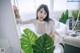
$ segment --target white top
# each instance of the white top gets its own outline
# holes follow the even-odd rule
[[[54,28],[55,24],[53,20],[51,20],[48,22],[42,21],[41,23],[40,21],[36,19],[32,19],[27,21],[22,21],[22,20],[18,18],[17,21],[18,25],[19,23],[22,24],[28,24],[33,23],[35,27],[38,34],[44,34],[45,33],[49,34],[51,31],[54,35],[55,32],[55,29]]]

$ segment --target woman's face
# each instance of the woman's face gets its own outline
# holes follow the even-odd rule
[[[38,20],[43,21],[43,19],[45,19],[47,15],[47,14],[44,9],[45,8],[41,8],[38,12]]]

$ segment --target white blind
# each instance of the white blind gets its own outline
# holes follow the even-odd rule
[[[35,4],[34,0],[18,0],[18,4],[20,12],[31,12],[35,11]]]
[[[37,8],[38,8],[40,4],[44,4],[48,5],[49,9],[50,9],[50,0],[18,0],[18,4],[20,12],[35,12]]]
[[[40,4],[46,4],[48,7],[50,12],[54,11],[52,10],[57,11],[63,11],[67,9],[71,10],[78,9],[78,2],[68,2],[68,0],[17,0],[16,4],[17,3],[18,3],[19,11],[22,12],[29,12],[27,13],[32,12],[36,12],[36,11]],[[70,1],[71,0],[69,0],[69,1]]]
[[[56,11],[62,11],[67,9],[67,0],[54,0],[53,10]]]
[[[78,9],[78,2],[68,2],[72,0],[54,0],[53,10],[56,11],[63,11],[67,9],[72,10]]]
[[[40,4],[46,4],[48,6],[49,10],[51,9],[50,2],[52,0],[36,0],[36,5],[35,3],[36,7],[36,10],[38,8]]]

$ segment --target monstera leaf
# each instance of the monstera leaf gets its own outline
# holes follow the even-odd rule
[[[42,36],[38,38],[35,42],[35,45],[31,46],[33,47],[33,53],[53,53],[54,49],[55,48],[54,43],[52,39],[49,35],[45,34],[42,35]]]
[[[33,46],[35,42],[37,38],[38,38],[36,34],[29,29],[28,30],[27,28],[23,30],[24,34],[22,34],[22,36],[20,40],[21,43],[21,47],[25,53],[33,53],[32,44]]]

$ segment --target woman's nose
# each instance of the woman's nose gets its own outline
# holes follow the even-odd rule
[[[43,12],[41,15],[42,16],[44,16]]]

